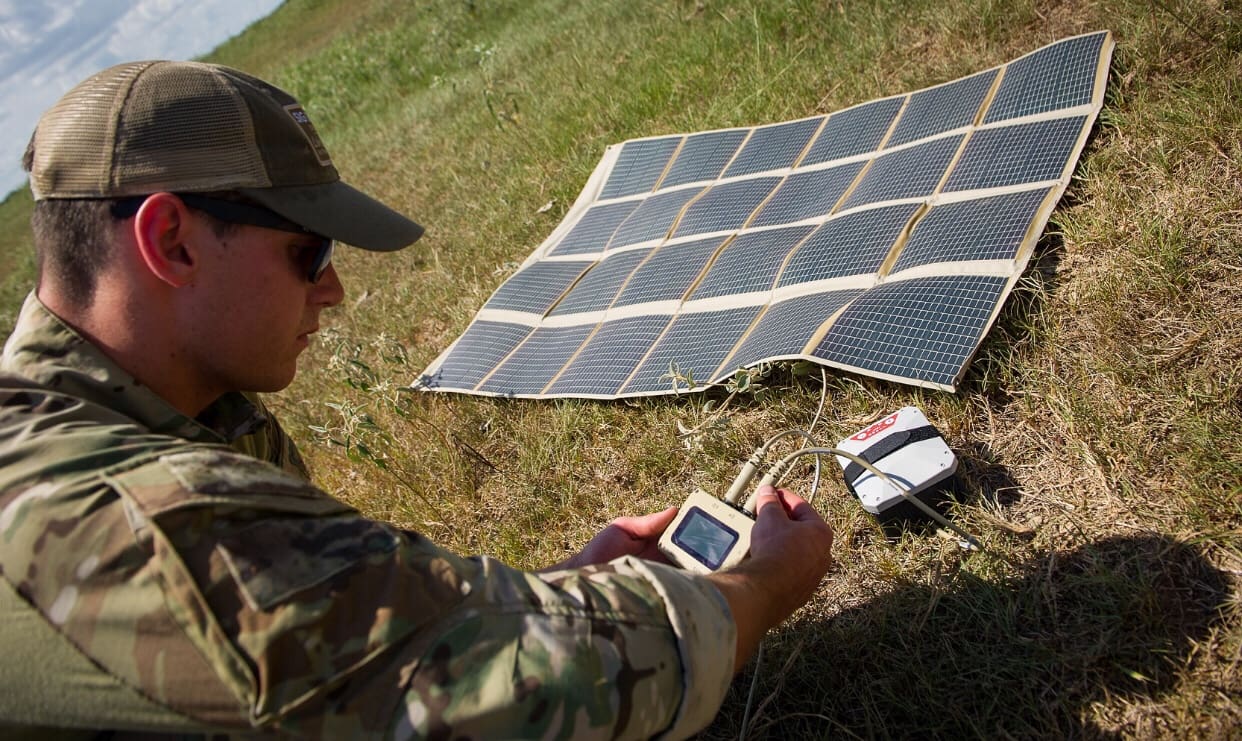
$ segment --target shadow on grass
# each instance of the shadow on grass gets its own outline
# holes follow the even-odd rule
[[[1111,538],[1065,552],[1055,552],[1027,564],[1021,575],[993,584],[963,571],[943,586],[906,585],[828,618],[801,618],[769,637],[749,738],[1114,738],[1092,720],[1092,704],[1105,702],[1114,718],[1118,716],[1118,699],[1134,702],[1153,701],[1176,689],[1180,668],[1189,662],[1194,647],[1219,619],[1228,593],[1226,578],[1193,546],[1162,536]],[[754,664],[736,678],[719,717],[703,738],[737,738]]]
[[[1014,477],[1011,469],[1001,462],[988,444],[973,440],[955,451],[959,459],[958,475],[963,479],[965,488],[970,492],[977,493],[977,498],[994,502],[1002,506],[1010,506],[1020,500],[1022,495],[1022,487]],[[972,498],[960,494],[959,501],[966,501]]]

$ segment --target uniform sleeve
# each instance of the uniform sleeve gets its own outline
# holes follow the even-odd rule
[[[436,546],[425,538],[361,516],[275,468],[234,453],[208,452],[162,457],[159,465],[112,479],[140,514],[132,518],[139,536],[151,542],[153,562],[184,633],[246,705],[254,727],[313,737],[612,738],[684,737],[706,725],[715,714],[731,679],[736,630],[724,599],[707,580],[631,557],[579,570],[537,574],[519,571],[487,557],[463,558]]]
[[[732,677],[736,630],[723,597],[709,582],[662,565],[627,557],[606,565],[549,574],[532,574],[514,570],[488,559],[479,559],[467,580],[475,589],[456,614],[444,623],[416,665],[394,735],[428,737],[615,738],[686,737],[706,726],[714,716]]]

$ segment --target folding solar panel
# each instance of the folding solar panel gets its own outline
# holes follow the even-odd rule
[[[425,389],[501,396],[614,398],[686,391],[723,381],[740,369],[767,361],[800,359],[903,383],[954,391],[1026,263],[1070,177],[1101,106],[1113,44],[1105,31],[1062,40],[1003,65],[928,89],[860,104],[833,114],[774,124],[627,141],[608,150],[565,219],[485,304],[466,331],[427,368],[416,385]]]

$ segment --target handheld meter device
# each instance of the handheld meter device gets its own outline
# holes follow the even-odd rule
[[[695,490],[658,541],[658,548],[672,563],[686,570],[701,574],[708,574],[731,567],[741,562],[749,552],[754,515],[712,496],[701,490]]]

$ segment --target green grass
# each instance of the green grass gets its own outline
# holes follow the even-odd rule
[[[10,194],[7,199],[0,203],[0,332],[7,336],[16,320],[23,299],[30,289],[35,272],[33,244],[30,234],[29,218],[32,202],[29,190],[24,188]]]
[[[1242,728],[1242,398],[1242,9],[1235,0],[1104,0],[1094,3],[897,0],[746,2],[742,0],[608,3],[293,0],[212,57],[268,77],[299,94],[346,178],[410,213],[429,228],[423,242],[396,256],[346,251],[338,260],[350,296],[312,351],[296,384],[275,400],[325,488],[372,515],[420,529],[451,547],[534,567],[568,555],[612,517],[678,504],[694,486],[720,491],[755,445],[781,428],[809,425],[824,393],[827,407],[817,432],[832,442],[903,404],[920,405],[958,451],[969,493],[954,515],[995,553],[964,557],[952,543],[927,532],[886,533],[859,510],[830,471],[815,504],[836,527],[836,566],[813,601],[770,638],[751,732],[757,737],[1046,737],[1229,737]],[[1060,37],[1111,28],[1118,44],[1101,122],[1028,270],[954,396],[839,373],[796,375],[781,367],[719,414],[703,407],[721,393],[619,403],[510,401],[401,391],[464,328],[485,299],[559,222],[608,145],[632,137],[787,120],[945,81],[1001,63]],[[27,195],[0,206],[0,327],[6,329],[30,280]],[[736,737],[752,670],[745,669],[706,738]],[[805,492],[809,473],[801,469],[791,484]]]

